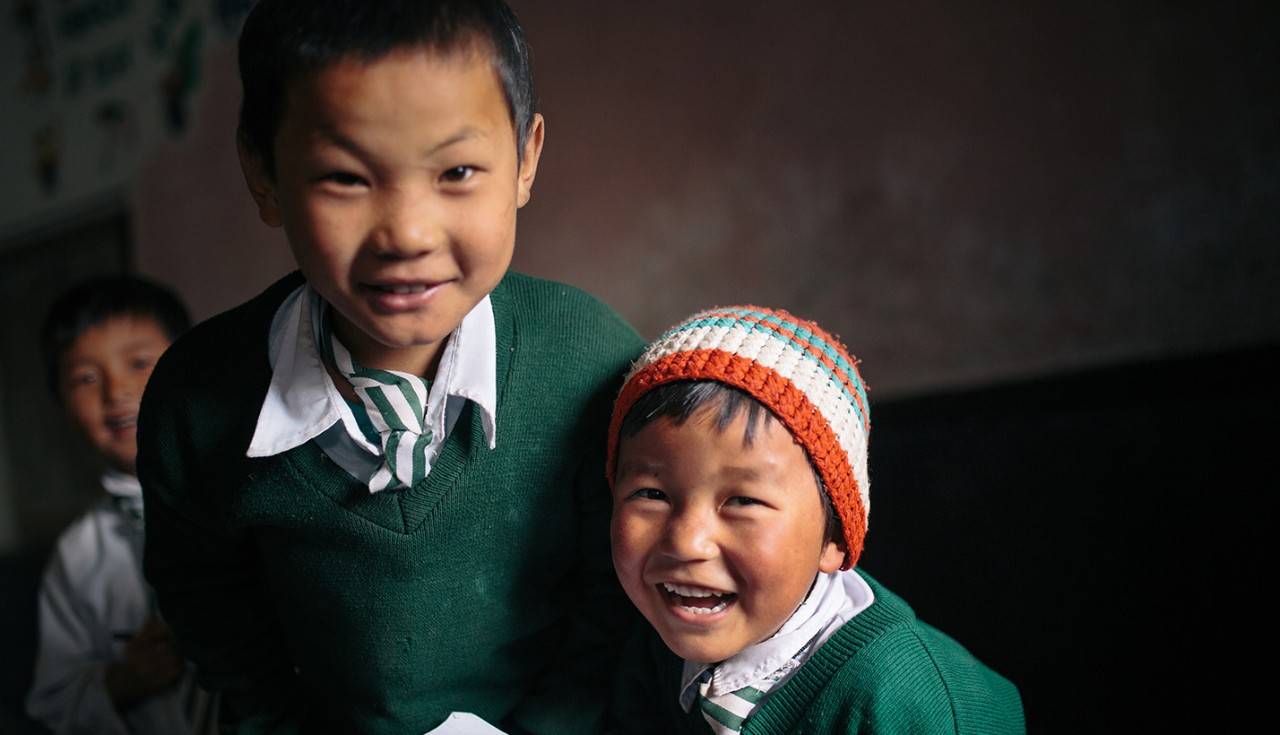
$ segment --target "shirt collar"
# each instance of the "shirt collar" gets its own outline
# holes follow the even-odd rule
[[[845,572],[819,573],[804,601],[773,636],[744,650],[720,663],[684,662],[679,697],[680,705],[689,712],[699,692],[699,683],[706,671],[713,670],[707,696],[719,696],[759,682],[775,674],[787,674],[791,669],[798,668],[819,645],[834,631],[833,624],[838,626],[870,606],[874,598],[871,590],[857,573],[851,570]]]
[[[486,295],[463,319],[446,344],[431,391],[432,395],[430,399],[432,428],[440,436],[446,436],[446,400],[436,401],[437,383],[445,390],[441,397],[452,396],[471,401],[479,410],[483,429],[490,449],[496,448],[497,371],[496,364],[496,328],[490,296]]]
[[[269,357],[274,372],[247,453],[249,457],[273,456],[306,443],[341,421],[354,443],[372,454],[381,455],[381,449],[367,441],[324,365],[317,344],[319,321],[324,315],[325,301],[306,283],[287,297],[273,317],[269,338]],[[496,447],[496,339],[491,299],[486,295],[465,317],[449,337],[430,393],[428,419],[444,436],[446,396],[457,396],[476,403],[490,448]]]
[[[132,498],[142,499],[142,488],[136,476],[115,470],[106,470],[101,477],[101,483],[103,487],[111,496],[116,497],[134,499]]]

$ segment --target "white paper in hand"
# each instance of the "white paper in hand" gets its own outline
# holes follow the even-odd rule
[[[506,734],[474,714],[454,712],[443,723],[424,735],[506,735]]]

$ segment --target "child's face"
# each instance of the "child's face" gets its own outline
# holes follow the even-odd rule
[[[525,148],[517,157],[514,131],[499,80],[486,53],[462,51],[451,53],[411,47],[367,63],[351,59],[338,62],[291,86],[275,145],[276,175],[267,176],[253,155],[242,149],[242,164],[265,223],[284,228],[298,264],[311,285],[334,307],[337,334],[361,364],[422,373],[435,357],[442,341],[505,274],[513,252],[517,209],[528,201],[541,149],[542,119],[536,115]]]
[[[59,361],[59,392],[65,408],[73,423],[105,460],[116,469],[132,474],[136,473],[136,421],[143,390],[155,364],[171,342],[163,330],[152,318],[118,315],[85,330],[70,346]]]
[[[801,603],[818,571],[831,572],[839,568],[844,555],[834,542],[824,542],[825,521],[818,487],[805,454],[782,425],[770,418],[761,422],[751,447],[744,443],[745,410],[722,432],[715,428],[712,409],[704,409],[679,426],[662,417],[620,442],[612,524],[613,556],[617,574],[629,597],[676,655],[695,662],[719,662],[773,635]]]

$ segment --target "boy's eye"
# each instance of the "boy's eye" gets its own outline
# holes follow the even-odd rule
[[[745,496],[735,496],[728,499],[727,505],[740,507],[753,506],[762,506],[766,504],[763,501],[758,499]]]
[[[665,501],[667,496],[660,490],[653,488],[642,488],[633,492],[629,497],[633,499],[639,499],[661,501]]]
[[[75,387],[92,384],[97,380],[96,372],[88,371],[80,371],[71,373],[67,376],[66,381],[67,385],[71,387]]]
[[[337,171],[326,174],[322,177],[323,181],[335,184],[341,187],[355,187],[364,185],[366,182],[362,177],[348,172]]]
[[[141,371],[149,369],[154,366],[155,360],[150,357],[135,357],[131,362],[131,366],[134,370]]]
[[[473,166],[456,166],[446,170],[441,175],[441,180],[446,183],[460,183],[465,181],[472,177],[476,170]]]

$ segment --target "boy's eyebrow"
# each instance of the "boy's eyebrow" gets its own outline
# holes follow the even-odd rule
[[[734,481],[751,482],[760,481],[762,474],[758,470],[752,467],[736,466],[730,466],[722,469],[721,474],[723,479]]]
[[[120,352],[129,352],[139,350],[153,350],[155,345],[147,339],[138,339],[123,343],[119,348]],[[64,357],[64,362],[68,367],[81,364],[93,364],[95,359],[87,357]],[[167,343],[163,349],[167,349]]]
[[[458,131],[448,138],[431,148],[431,149],[425,153],[429,156],[443,149],[469,139],[483,137],[485,136],[485,131],[481,129],[469,126]]]
[[[636,474],[649,475],[657,475],[661,474],[662,466],[660,463],[647,459],[630,459],[620,463],[618,471],[618,476],[623,476]]]

